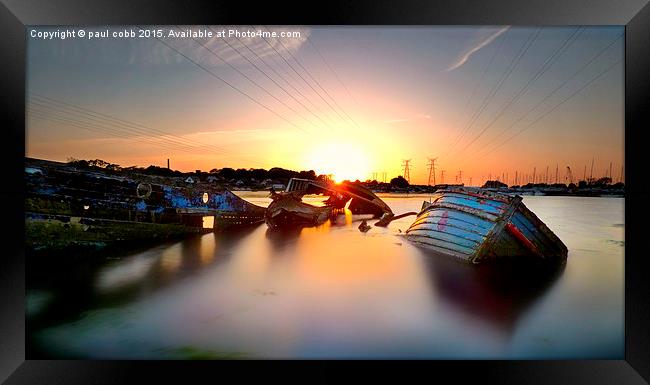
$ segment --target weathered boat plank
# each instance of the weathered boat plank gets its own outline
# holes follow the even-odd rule
[[[438,252],[467,260],[476,252],[476,248],[470,248],[450,242],[437,240],[430,237],[425,237],[417,235],[409,236],[409,240],[417,244],[421,244],[428,248]]]
[[[448,210],[430,210],[429,215],[420,217],[411,225],[416,226],[422,223],[432,223],[436,224],[445,223],[451,223],[485,234],[492,228],[492,222],[488,221],[480,221],[472,220],[473,218],[469,215],[465,215],[464,213],[458,212],[454,215],[450,217]]]
[[[460,233],[461,232],[453,233],[449,232],[448,230],[444,231],[440,231],[433,229],[414,229],[409,232],[410,235],[417,235],[422,237],[426,237],[439,240],[470,248],[476,248],[476,246],[482,244],[484,237],[477,237],[477,239],[471,239]]]
[[[443,226],[439,221],[433,222],[423,221],[415,225],[411,226],[411,230],[440,231],[447,230],[451,233],[467,234],[472,239],[476,238],[482,241],[488,233],[490,229],[486,229],[467,224],[466,222],[457,222],[452,219],[447,219]]]
[[[432,198],[432,202],[424,202],[421,210],[416,219],[406,232],[405,236],[410,240],[441,253],[458,257],[466,261],[476,263],[499,257],[531,256],[547,259],[564,259],[567,255],[566,247],[553,232],[522,203],[522,197],[488,192],[478,189],[456,188],[437,192]]]

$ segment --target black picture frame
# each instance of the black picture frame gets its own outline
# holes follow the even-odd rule
[[[141,378],[146,382],[192,382],[190,376],[205,375],[209,382],[225,379],[224,370],[237,375],[240,382],[249,376],[265,376],[267,380],[338,381],[342,378],[338,368],[360,368],[367,382],[373,376],[384,380],[449,379],[444,382],[473,379],[483,382],[546,384],[567,384],[572,383],[641,384],[650,382],[650,300],[648,259],[644,252],[645,232],[650,214],[650,162],[645,159],[647,143],[644,133],[650,108],[650,6],[646,0],[578,0],[420,1],[339,1],[290,3],[284,2],[259,3],[214,1],[206,2],[111,0],[92,1],[72,0],[47,1],[3,0],[0,9],[0,37],[3,66],[0,71],[3,113],[0,152],[3,169],[0,191],[4,224],[1,232],[3,251],[0,257],[0,290],[2,294],[0,324],[0,380],[8,384],[75,383],[132,383]],[[310,371],[297,374],[279,362],[89,361],[55,361],[25,360],[25,284],[23,186],[25,143],[25,105],[26,25],[185,24],[367,25],[625,25],[625,161],[626,165],[625,234],[625,358],[621,360],[549,361],[433,361],[401,362],[399,370],[388,362],[306,362]],[[264,366],[258,370],[245,370],[250,364]]]

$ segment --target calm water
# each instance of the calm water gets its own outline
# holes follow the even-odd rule
[[[290,234],[268,233],[266,224],[235,234],[209,234],[92,264],[83,263],[30,274],[27,307],[29,334],[28,357],[100,358],[424,358],[623,358],[624,349],[624,202],[623,198],[528,197],[523,200],[570,248],[566,266],[550,273],[524,271],[518,274],[487,271],[420,250],[399,236],[415,218],[410,216],[394,222],[387,228],[374,227],[367,233],[358,232],[359,217],[340,216],[336,222]],[[426,195],[383,195],[394,212],[418,211]],[[241,196],[256,204],[268,205],[267,193],[241,192]]]

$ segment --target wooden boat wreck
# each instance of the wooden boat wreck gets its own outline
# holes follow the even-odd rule
[[[294,192],[284,192],[276,193],[272,190],[271,194],[272,202],[267,209],[265,219],[267,224],[270,228],[314,226],[322,224],[329,219],[334,209],[333,206],[325,206],[319,207],[302,202],[302,196]]]
[[[226,189],[210,183],[185,183],[183,178],[160,177],[141,174],[112,173],[108,170],[78,168],[68,164],[27,158],[25,168],[26,193],[25,207],[28,242],[45,249],[55,244],[63,247],[67,244],[104,244],[125,241],[160,239],[250,225],[263,222],[265,209],[247,202]]]
[[[422,208],[414,222],[405,233],[406,238],[415,243],[438,253],[453,256],[469,262],[476,263],[502,258],[525,256],[549,260],[565,260],[567,256],[567,248],[562,242],[542,221],[523,204],[521,196],[512,196],[478,189],[462,188],[456,188],[438,191],[429,202],[424,202]]]
[[[390,207],[372,192],[364,187],[351,183],[338,183],[296,178],[292,178],[283,192],[271,191],[272,203],[268,206],[265,217],[267,225],[272,229],[292,227],[318,226],[328,220],[339,211],[347,207],[352,213],[357,215],[368,214],[375,218],[393,216]],[[323,206],[319,207],[303,202],[302,197],[311,194],[323,195],[328,197]]]

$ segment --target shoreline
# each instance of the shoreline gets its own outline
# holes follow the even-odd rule
[[[542,190],[500,189],[486,189],[479,187],[469,187],[482,190],[491,191],[510,195],[531,196],[546,196],[553,197],[557,196],[566,197],[589,197],[612,198],[625,198],[625,194],[619,191],[613,192],[599,192],[589,191],[567,192],[558,192],[556,191],[546,192]],[[406,191],[402,190],[389,191],[383,190],[375,190],[371,189],[372,192],[378,194],[405,195],[418,195],[435,194],[438,190],[410,190]],[[262,189],[245,189],[240,188],[231,190],[234,194],[244,193],[268,193],[270,190]]]

